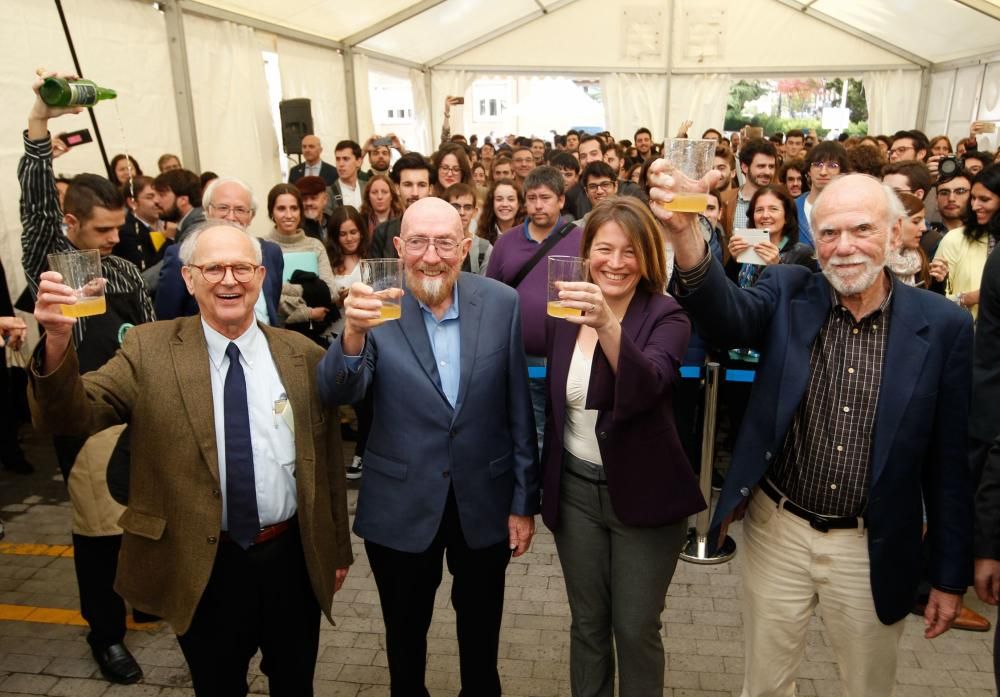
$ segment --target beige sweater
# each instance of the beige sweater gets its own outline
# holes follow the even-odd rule
[[[278,244],[282,249],[282,253],[316,252],[318,260],[318,276],[328,285],[332,298],[337,296],[336,280],[324,244],[317,239],[309,237],[300,229],[295,234],[285,235],[273,228],[267,239]],[[278,311],[285,324],[309,322],[309,309],[302,295],[301,285],[284,282],[282,288]]]

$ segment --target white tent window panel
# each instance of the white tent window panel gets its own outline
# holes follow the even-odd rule
[[[984,77],[978,115],[979,120],[1000,122],[1000,62],[987,64]]]
[[[622,9],[622,31],[621,44],[623,48],[623,57],[631,59],[636,59],[644,57],[658,57],[663,55],[664,42],[663,40],[666,29],[666,18],[663,9],[649,6],[633,6]]]
[[[954,141],[968,136],[971,123],[975,118],[976,108],[984,73],[985,65],[976,65],[958,69],[956,73],[947,134]]]
[[[727,13],[725,4],[720,2],[709,2],[697,1],[693,2],[689,0],[685,5],[683,16],[683,32],[680,32],[683,43],[683,57],[687,60],[693,60],[699,63],[706,58],[719,59],[724,58],[724,43]]]
[[[952,70],[943,72],[932,73],[928,101],[928,107],[926,121],[924,127],[925,132],[931,137],[947,132],[953,85],[956,71]],[[869,132],[874,133],[870,123]]]

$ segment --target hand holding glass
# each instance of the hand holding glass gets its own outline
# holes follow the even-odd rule
[[[665,141],[662,157],[671,165],[670,175],[675,179],[674,196],[672,202],[658,202],[666,210],[679,212],[698,213],[703,212],[707,206],[707,192],[700,190],[700,179],[713,168],[716,141],[708,139],[682,139],[676,138]]]
[[[365,259],[360,262],[362,282],[371,287],[375,295],[382,303],[380,310],[382,320],[393,320],[401,318],[402,278],[402,264],[400,259],[382,258],[384,259]]]
[[[547,314],[552,317],[561,318],[572,316],[582,316],[582,309],[564,306],[559,297],[559,288],[557,284],[564,282],[577,282],[585,280],[584,270],[585,266],[585,259],[578,257],[554,255],[548,257],[547,310]]]
[[[105,289],[106,281],[101,275],[101,264],[100,251],[95,249],[53,254],[48,255],[49,268],[62,275],[64,284],[72,289],[77,298],[77,303],[59,306],[62,314],[69,317],[84,317],[106,313]]]

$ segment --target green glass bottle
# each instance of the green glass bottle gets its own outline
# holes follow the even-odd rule
[[[47,105],[55,107],[92,106],[101,100],[117,98],[117,93],[113,90],[99,86],[91,80],[83,80],[69,81],[63,78],[49,77],[44,80],[39,92],[42,99]]]

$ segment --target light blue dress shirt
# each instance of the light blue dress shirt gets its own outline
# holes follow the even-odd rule
[[[431,310],[422,302],[418,302],[421,310],[444,393],[452,407],[456,406],[460,377],[460,341],[458,283],[454,283],[452,304],[439,321]]]
[[[434,357],[441,383],[442,390],[452,407],[456,406],[461,371],[460,356],[461,341],[459,319],[459,302],[458,285],[457,280],[453,288],[452,304],[439,321],[429,307],[422,302],[418,301]],[[347,369],[354,371],[360,365],[361,356],[344,356]]]
[[[265,527],[287,520],[297,511],[295,471],[296,456],[292,408],[280,379],[265,336],[255,322],[245,333],[233,341],[238,346],[245,374],[253,456],[256,494],[260,526]],[[229,368],[226,350],[230,340],[207,325],[202,318],[202,323],[209,354],[215,430],[223,506],[222,529],[228,530],[226,486],[225,424],[223,399],[225,378]]]

